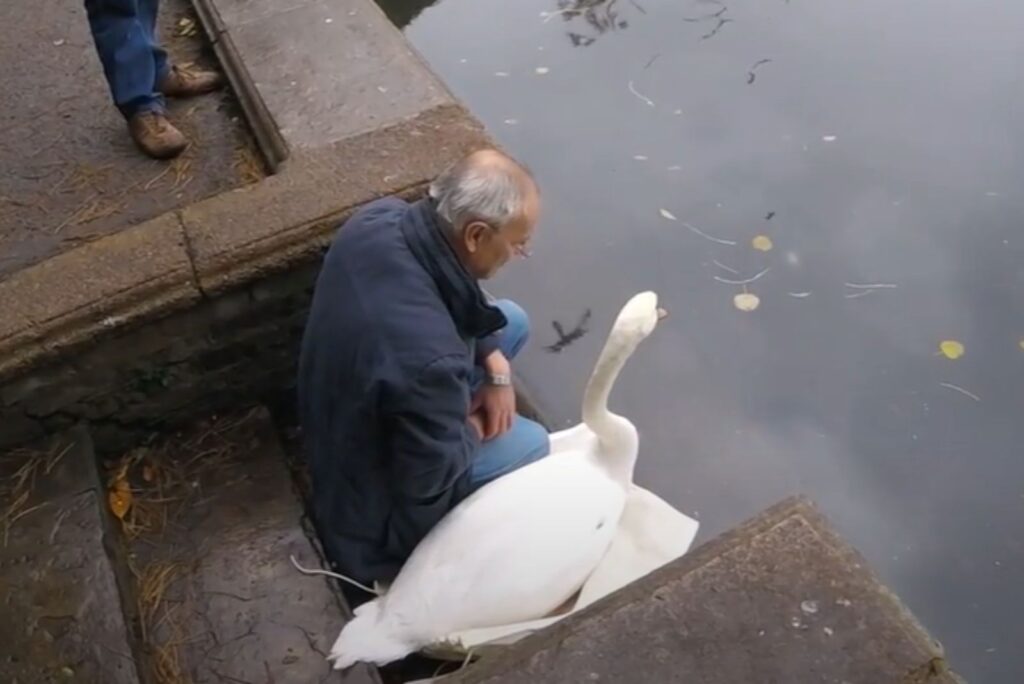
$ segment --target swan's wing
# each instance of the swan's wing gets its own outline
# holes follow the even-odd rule
[[[616,534],[606,555],[584,585],[576,605],[577,609],[587,605],[681,556],[688,551],[698,531],[699,523],[674,508],[655,494],[636,485],[631,485]]]
[[[433,657],[460,660],[470,651],[478,655],[485,655],[492,649],[497,650],[556,622],[637,579],[685,553],[693,542],[699,526],[697,521],[679,512],[657,496],[645,489],[632,484],[629,492],[616,534],[607,553],[587,580],[569,613],[486,628],[468,630],[449,635],[443,640],[423,650]]]
[[[461,503],[432,530],[414,552],[386,595],[386,611],[429,642],[458,631],[506,624],[542,617],[577,590],[601,559],[617,527],[626,493],[597,467],[586,454],[579,453],[544,459],[494,481]]]

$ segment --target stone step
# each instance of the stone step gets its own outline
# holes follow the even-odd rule
[[[144,678],[151,682],[306,684],[324,682],[355,684],[380,682],[374,669],[361,666],[343,674],[331,670],[325,656],[349,613],[327,578],[302,575],[289,561],[292,555],[305,567],[322,568],[320,553],[310,533],[268,411],[261,408],[208,421],[149,448],[137,449],[124,455],[112,469],[126,468],[135,493],[132,508],[123,520],[137,599],[136,618],[143,645]]]
[[[106,684],[138,684],[139,679],[130,644],[130,632],[121,609],[122,603],[114,564],[105,550],[112,540],[105,519],[106,496],[100,480],[88,431],[80,426],[53,437],[37,447],[16,450],[3,456],[0,462],[0,666],[0,682],[12,684],[39,684],[55,682],[102,682]]]
[[[531,636],[502,653],[486,657],[442,681],[446,684],[551,684],[569,682],[637,682],[723,684],[747,683],[952,684],[961,680],[947,667],[942,649],[892,593],[878,581],[861,557],[838,537],[809,502],[798,497],[780,503],[759,516],[547,630]]]
[[[437,107],[454,104],[453,97],[372,0],[195,0],[196,9],[272,168],[276,167],[295,151],[327,147],[351,137],[416,116]]]

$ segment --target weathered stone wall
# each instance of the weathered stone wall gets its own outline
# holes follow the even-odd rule
[[[275,406],[292,401],[299,349],[320,262],[320,258],[245,286],[235,288],[156,321],[117,329],[99,337],[79,352],[0,384],[0,451],[71,426],[80,419],[89,420],[98,450],[119,450],[202,415],[257,401]],[[541,420],[530,398],[518,387],[520,412]]]
[[[141,326],[118,330],[101,337],[78,354],[33,371],[0,385],[0,450],[70,426],[79,419],[89,419],[98,445],[105,449],[120,448],[151,433],[172,428],[201,413],[221,410],[240,402],[277,397],[292,391],[300,342],[319,265],[316,261],[203,301],[193,307]]]

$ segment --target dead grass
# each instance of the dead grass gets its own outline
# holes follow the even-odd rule
[[[119,480],[127,481],[131,494],[131,506],[121,520],[122,530],[129,541],[140,539],[158,541],[169,526],[174,524],[185,510],[202,502],[207,482],[216,482],[221,486],[229,481],[228,474],[232,471],[239,446],[238,436],[234,433],[245,425],[254,415],[254,410],[232,418],[206,421],[193,432],[154,448],[139,448],[128,452],[111,468],[107,483],[110,490],[114,490]]]
[[[11,452],[3,460],[3,466],[14,463],[20,463],[10,476],[6,477],[0,487],[0,499],[7,502],[0,514],[0,527],[2,527],[4,548],[8,545],[10,531],[17,521],[48,504],[44,502],[30,506],[29,504],[40,476],[48,476],[72,447],[72,443],[62,445],[57,443],[47,450],[18,449]]]
[[[187,644],[206,635],[189,635],[190,609],[187,579],[197,558],[189,558],[189,552],[173,542],[174,533],[188,534],[178,523],[184,521],[184,514],[202,506],[211,494],[205,489],[217,487],[217,493],[230,486],[231,474],[238,471],[238,451],[247,443],[245,428],[259,409],[253,409],[242,414],[207,420],[186,433],[171,436],[162,444],[130,450],[109,467],[107,484],[112,492],[120,482],[129,482],[132,494],[132,504],[121,522],[125,536],[140,559],[141,570],[130,564],[137,588],[137,609],[142,641],[146,645],[153,681],[159,684],[192,684],[184,655]]]
[[[85,163],[79,163],[72,167],[71,172],[62,178],[49,192],[51,196],[60,192],[66,192],[77,193],[104,187],[108,183],[109,175],[113,168],[111,164],[96,166]]]
[[[122,197],[110,198],[103,196],[99,196],[88,202],[78,209],[70,221],[67,225],[81,225],[107,217],[117,213],[125,208],[126,202]]]
[[[142,640],[151,650],[154,681],[160,684],[191,684],[191,680],[184,671],[180,649],[187,641],[184,626],[180,618],[183,611],[182,601],[168,597],[169,591],[186,570],[180,563],[157,561],[149,563],[141,572],[132,568],[138,588],[137,608]]]
[[[245,185],[257,183],[265,176],[264,167],[261,159],[257,153],[248,145],[243,142],[239,142],[234,151],[234,158],[233,167],[239,179]]]

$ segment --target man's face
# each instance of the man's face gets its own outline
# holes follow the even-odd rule
[[[514,256],[525,257],[529,255],[529,245],[539,218],[540,202],[536,192],[532,191],[527,196],[523,212],[500,229],[483,221],[474,221],[467,225],[463,232],[461,249],[464,265],[474,278],[484,280],[492,277]]]

